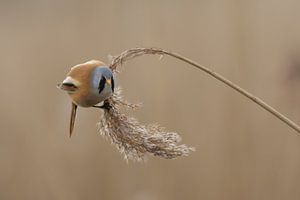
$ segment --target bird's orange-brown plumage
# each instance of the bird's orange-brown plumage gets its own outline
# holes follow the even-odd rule
[[[74,103],[81,106],[86,107],[88,107],[94,104],[94,99],[90,97],[90,85],[91,75],[93,71],[96,67],[102,66],[106,65],[102,62],[97,60],[93,60],[85,63],[79,64],[71,68],[70,72],[66,75],[71,77],[75,80],[78,81],[78,87],[80,87],[80,89],[75,93],[71,93],[69,94]]]

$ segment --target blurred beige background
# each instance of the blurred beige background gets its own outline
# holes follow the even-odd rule
[[[170,0],[162,1],[75,1],[67,0],[53,1],[47,0],[7,1],[1,0],[0,5],[0,97],[0,200],[30,200],[34,199],[53,200],[111,199],[138,200],[160,200],[203,199],[207,200],[266,199],[300,199],[300,138],[288,127],[237,93],[199,71],[179,61],[166,57],[160,61],[156,56],[142,57],[126,64],[118,78],[118,82],[123,88],[127,99],[133,102],[143,102],[144,107],[137,112],[130,113],[146,123],[158,122],[169,130],[178,131],[186,144],[196,147],[197,151],[187,157],[174,160],[165,160],[151,157],[146,164],[131,162],[127,164],[113,146],[97,133],[96,123],[101,117],[101,111],[93,109],[79,109],[74,135],[70,140],[68,133],[70,101],[66,94],[56,89],[56,84],[63,79],[71,66],[92,59],[100,59],[108,63],[108,54],[116,55],[128,48],[140,46],[147,47],[159,47],[177,52],[213,69],[266,101],[300,124],[299,102],[300,98],[300,2],[295,0],[278,1],[266,0],[237,1],[231,0],[211,1],[207,0],[189,1]]]

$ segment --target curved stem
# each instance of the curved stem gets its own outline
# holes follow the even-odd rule
[[[286,124],[299,133],[300,133],[300,126],[298,125],[290,119],[266,103],[261,99],[255,96],[247,91],[236,84],[230,81],[221,75],[208,68],[201,65],[185,57],[178,54],[159,49],[151,48],[134,48],[126,51],[125,51],[118,56],[114,58],[110,66],[112,70],[116,70],[117,65],[119,65],[132,58],[146,54],[168,55],[169,56],[176,58],[193,66],[201,70],[235,90],[244,96],[251,100],[258,105]]]

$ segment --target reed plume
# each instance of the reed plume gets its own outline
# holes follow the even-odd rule
[[[177,144],[181,139],[177,133],[172,132],[168,132],[158,125],[144,125],[138,122],[135,118],[127,116],[127,115],[121,112],[121,108],[125,108],[134,109],[140,106],[138,105],[129,103],[123,100],[121,93],[121,89],[117,88],[114,94],[106,101],[110,106],[110,108],[104,110],[104,114],[101,120],[98,124],[100,133],[110,139],[111,141],[124,156],[127,159],[139,161],[146,159],[146,155],[149,154],[168,159],[172,159],[181,156],[186,156],[195,149],[182,144],[180,145]]]

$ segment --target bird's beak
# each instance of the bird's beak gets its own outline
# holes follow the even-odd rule
[[[72,106],[71,115],[70,122],[69,133],[70,135],[69,134],[70,138],[73,132],[75,122],[77,107],[77,105],[72,102]]]
[[[106,79],[106,83],[110,85],[111,85],[111,79]]]

